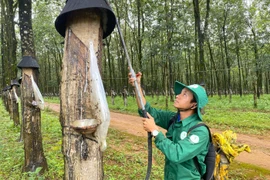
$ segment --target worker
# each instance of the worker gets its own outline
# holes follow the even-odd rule
[[[206,166],[203,162],[208,151],[209,141],[209,134],[207,128],[203,126],[201,126],[193,130],[188,134],[189,129],[202,121],[202,115],[200,111],[208,102],[207,94],[204,88],[197,84],[190,85],[188,86],[180,82],[176,81],[174,87],[176,97],[173,105],[176,109],[176,112],[155,109],[146,101],[145,97],[141,96],[148,118],[142,118],[143,127],[145,131],[150,132],[154,138],[155,145],[165,156],[164,180],[200,180],[201,176],[200,171],[203,175],[206,171]],[[139,72],[134,79],[129,73],[129,83],[133,86],[136,79],[138,86],[138,91],[142,94],[140,81],[141,82],[142,73]],[[139,109],[139,113],[142,117],[143,115],[141,104],[137,97],[137,102]],[[193,159],[196,155],[197,156],[200,173],[198,170]],[[165,135],[161,132],[159,127],[167,130]]]

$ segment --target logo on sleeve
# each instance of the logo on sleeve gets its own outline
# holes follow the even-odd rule
[[[180,135],[180,139],[182,140],[186,138],[187,136],[187,132],[183,131]]]
[[[191,135],[189,139],[192,144],[195,144],[199,142],[199,137],[196,135]]]

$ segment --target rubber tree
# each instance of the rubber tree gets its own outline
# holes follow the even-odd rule
[[[102,150],[100,142],[93,133],[100,131],[107,131],[107,129],[100,129],[102,123],[97,117],[101,109],[97,108],[101,102],[91,100],[91,94],[98,90],[91,86],[93,79],[88,75],[92,73],[91,67],[93,64],[89,61],[92,57],[93,50],[97,60],[97,73],[101,72],[102,46],[102,39],[107,37],[114,30],[116,19],[111,9],[105,1],[99,0],[86,1],[68,0],[60,15],[56,18],[55,25],[57,31],[65,38],[64,47],[64,53],[62,63],[60,90],[61,97],[60,102],[60,121],[62,128],[62,150],[64,157],[64,179],[74,180],[78,179],[82,180],[87,179],[103,180]],[[89,127],[97,126],[96,132],[88,133]],[[88,125],[86,126],[77,125],[76,123],[82,123],[86,122]],[[90,120],[95,120],[95,124],[89,124]],[[94,49],[90,52],[91,47]]]
[[[10,104],[9,106],[10,102],[10,94],[11,86],[9,85],[5,87],[4,87],[2,91],[2,96],[5,108],[7,112],[9,112],[10,115]]]
[[[206,13],[204,21],[204,26],[202,29],[202,22],[200,10],[200,4],[198,0],[193,0],[194,15],[195,21],[195,31],[196,37],[198,37],[198,42],[195,42],[196,44],[196,49],[198,45],[199,47],[199,61],[198,65],[199,75],[199,81],[203,82],[206,80],[205,78],[205,74],[206,68],[205,69],[204,51],[204,44],[208,27],[208,23],[210,8],[210,0],[207,0],[206,3]],[[197,41],[197,39],[195,40],[196,41]]]
[[[14,20],[17,4],[18,3],[14,3],[14,0],[1,0],[0,4],[1,12],[1,32],[0,34],[1,38],[0,43],[1,41],[1,71],[2,87],[4,87],[10,83],[13,78],[16,78],[17,73],[16,60],[16,54],[17,42],[15,32],[15,24]]]
[[[38,167],[42,168],[39,174],[42,174],[48,168],[46,159],[44,155],[43,150],[41,128],[41,113],[40,109],[36,104],[36,100],[34,97],[34,91],[32,78],[38,85],[38,72],[39,66],[35,57],[35,49],[33,36],[32,23],[32,4],[31,0],[19,0],[19,23],[21,40],[21,44],[22,58],[17,67],[21,69],[22,76],[21,83],[21,87],[22,127],[22,131],[21,137],[24,143],[24,161],[23,172],[35,172]]]
[[[11,96],[10,95],[11,101],[11,105],[12,109],[11,114],[12,112],[12,119],[14,123],[14,126],[18,126],[20,124],[19,113],[19,101],[17,93],[17,90],[20,84],[18,83],[17,79],[13,79],[11,82],[11,88],[10,92]]]

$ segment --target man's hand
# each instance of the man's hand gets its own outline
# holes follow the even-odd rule
[[[130,72],[128,75],[129,81],[128,79],[129,84],[130,84],[134,87],[135,87],[135,92],[136,96],[136,101],[139,109],[144,109],[145,103],[146,105],[146,100],[144,96],[143,95],[143,94],[140,83],[141,83],[141,80],[142,74],[143,73],[139,72],[136,74],[136,78],[132,77],[132,75]],[[135,81],[137,82],[137,86],[136,87],[135,86]]]
[[[147,114],[148,118],[144,118],[142,119],[143,125],[144,130],[148,132],[153,132],[154,130],[158,130],[158,126],[156,125],[153,117],[148,113]]]
[[[132,84],[130,85],[135,86],[135,82],[134,84],[135,80],[136,80],[138,84],[139,86],[140,84],[142,73],[140,72],[139,71],[136,75],[136,79],[134,77],[133,78],[131,73],[128,74],[129,82],[128,80],[129,84]]]

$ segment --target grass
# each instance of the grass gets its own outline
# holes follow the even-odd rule
[[[141,137],[138,137],[112,129],[109,129],[108,138],[108,148],[104,154],[104,161],[105,179],[108,180],[116,179],[119,180],[133,179],[135,180],[139,179],[143,179],[146,173],[147,167],[147,149],[145,139]],[[153,166],[151,177],[158,180],[163,178],[163,169],[162,164],[164,164],[163,158],[160,158],[161,156],[160,152],[153,148],[153,157],[155,160]],[[114,138],[117,137],[117,140]]]
[[[138,137],[109,128],[107,140],[108,147],[104,154],[104,160],[103,158],[105,180],[140,180],[145,178],[147,167],[147,146],[146,139],[142,137]],[[270,95],[265,95],[259,100],[257,109],[252,109],[252,103],[248,100],[253,96],[246,96],[241,99],[236,99],[239,97],[233,97],[232,103],[228,103],[228,98],[219,99],[218,97],[209,98],[209,104],[206,109],[205,120],[213,126],[217,126],[222,128],[233,127],[239,132],[243,132],[255,134],[260,134],[260,131],[269,131],[269,112],[270,107],[269,102]],[[1,123],[0,130],[1,137],[0,140],[0,180],[9,179],[13,180],[22,179],[29,179],[29,177],[35,177],[35,173],[23,174],[21,172],[24,160],[23,142],[18,142],[20,134],[20,127],[14,127],[13,123],[10,119],[9,115],[5,110],[1,100],[0,102]],[[49,169],[40,179],[50,179],[59,180],[63,178],[64,168],[63,156],[61,151],[62,137],[61,129],[59,121],[59,115],[45,108],[42,112],[42,125],[43,147],[46,158],[48,163]],[[270,178],[270,170],[257,167],[253,165],[237,162],[233,162],[230,166],[230,179],[236,180],[253,179],[261,180]],[[158,180],[163,179],[163,174],[164,156],[153,145],[153,166],[151,175],[151,179]],[[111,110],[133,114],[137,114],[137,107],[134,99],[129,97],[128,102],[128,106],[124,107],[122,98],[118,97],[115,98],[115,105],[112,105],[110,97],[108,97],[108,103]],[[158,101],[156,98],[152,99],[148,97],[151,104],[163,110],[165,99],[161,96]],[[59,103],[59,98],[46,99],[47,102]]]
[[[0,179],[13,179],[11,180],[27,179],[34,174],[21,173],[24,161],[24,151],[23,142],[19,142],[20,132],[20,127],[14,127],[13,121],[9,117],[8,112],[5,111],[1,100],[0,103],[0,109],[2,125],[0,127],[0,134],[5,136],[1,136],[0,143],[0,162],[1,166],[0,171]],[[46,172],[45,177],[51,177],[48,179],[60,179],[63,175],[63,165],[64,167],[63,159],[61,151],[61,145],[62,143],[60,123],[59,124],[58,115],[54,112],[52,112],[46,109],[42,113],[42,127],[43,147],[44,151],[50,171]]]

